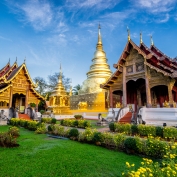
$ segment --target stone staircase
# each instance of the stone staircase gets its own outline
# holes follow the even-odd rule
[[[29,114],[18,114],[18,115],[20,119],[31,120],[29,116],[27,115]]]
[[[119,123],[131,123],[132,112],[128,112],[125,116],[120,119]]]

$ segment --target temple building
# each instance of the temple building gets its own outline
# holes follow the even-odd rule
[[[22,113],[24,113],[25,108],[27,108],[30,103],[35,103],[37,106],[40,101],[45,99],[34,89],[38,86],[34,84],[30,76],[26,66],[25,61],[22,65],[18,66],[17,61],[17,59],[14,64],[11,67],[10,62],[10,60],[0,71],[0,109],[8,109],[12,107],[17,108]]]
[[[101,85],[101,89],[109,90],[110,94],[110,107],[116,107],[117,100],[115,102],[113,95],[120,95],[120,102],[125,108],[127,105],[131,105],[135,111],[142,106],[151,107],[176,107],[177,97],[177,64],[176,60],[171,58],[166,55],[155,46],[151,35],[151,46],[147,47],[143,42],[142,38],[142,34],[140,34],[140,45],[138,46],[131,40],[129,30],[128,31],[128,40],[124,49],[119,59],[116,64],[113,65],[116,70],[107,81],[106,83]]]
[[[111,75],[112,73],[109,65],[107,62],[106,54],[103,49],[103,47],[101,35],[101,28],[99,24],[98,31],[98,41],[96,46],[96,50],[94,54],[94,58],[92,59],[92,63],[90,67],[90,69],[87,73],[87,78],[83,83],[80,90],[78,95],[73,95],[70,99],[70,106],[71,110],[105,110],[108,106],[107,102],[108,92],[100,87],[100,84],[104,84]]]
[[[50,97],[49,98],[49,105],[51,105],[47,108],[52,111],[56,114],[71,114],[70,110],[69,106],[70,108],[69,101],[69,96],[71,95],[68,95],[62,82],[62,73],[61,64],[60,66],[60,72],[58,80],[58,83],[54,89],[51,93]]]

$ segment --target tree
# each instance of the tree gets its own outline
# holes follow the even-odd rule
[[[49,90],[53,90],[56,85],[57,85],[58,81],[58,80],[60,73],[56,72],[52,75],[49,75],[48,77],[49,81],[48,88]],[[62,72],[62,82],[64,86],[66,91],[69,92],[70,88],[71,84],[70,86],[71,80],[70,78],[66,78],[63,74]]]
[[[78,95],[80,88],[81,90],[81,85],[79,84],[75,86],[74,86],[72,90],[73,91],[73,95]]]
[[[41,77],[35,77],[34,80],[35,84],[36,82],[38,86],[37,86],[36,90],[42,95],[46,94],[45,93],[45,91],[48,87],[47,82],[45,81],[46,80]]]

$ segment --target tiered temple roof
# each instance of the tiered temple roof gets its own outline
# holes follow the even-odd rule
[[[112,75],[107,81],[104,85],[100,85],[102,86],[100,87],[105,89],[108,88],[116,81],[118,76],[123,72],[122,67],[123,64],[130,53],[131,49],[135,49],[138,53],[144,57],[144,64],[152,69],[156,70],[156,71],[161,73],[165,76],[168,76],[172,78],[177,78],[177,64],[176,59],[173,59],[169,57],[162,52],[156,47],[151,38],[151,45],[152,46],[148,47],[144,44],[142,40],[142,36],[141,35],[140,44],[138,47],[130,38],[130,36],[128,37],[128,41],[117,63],[115,65],[114,63],[114,68],[116,68],[116,70]]]

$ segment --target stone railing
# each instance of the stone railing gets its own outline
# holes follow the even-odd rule
[[[138,118],[137,122],[142,123],[140,122],[145,121],[146,124],[153,125],[158,125],[162,126],[164,122],[165,123],[170,126],[177,126],[177,108],[148,108],[144,107],[140,109],[138,113]]]

